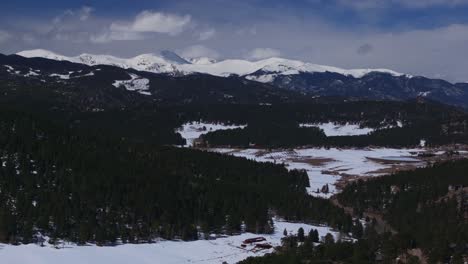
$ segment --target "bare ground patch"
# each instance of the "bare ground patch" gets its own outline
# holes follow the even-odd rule
[[[305,163],[310,165],[319,167],[322,166],[326,165],[326,164],[331,162],[335,162],[337,160],[330,158],[325,158],[319,157],[315,158],[307,157],[296,157],[289,159],[290,162]]]

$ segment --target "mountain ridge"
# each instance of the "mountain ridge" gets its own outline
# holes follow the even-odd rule
[[[198,62],[197,58],[189,59],[185,59],[171,51],[162,51],[158,54],[151,53],[147,54],[143,54],[130,58],[121,58],[109,55],[98,55],[85,53],[74,57],[69,57],[50,51],[42,49],[17,52],[17,55],[29,58],[40,57],[54,60],[67,61],[84,64],[92,66],[101,64],[115,66],[127,69],[132,68],[138,70],[156,73],[186,74],[201,73],[224,77],[231,75],[248,76],[261,70],[272,75],[295,75],[303,72],[307,73],[322,72],[333,72],[358,78],[372,72],[378,72],[387,73],[396,76],[405,75],[396,71],[385,69],[344,69],[336,67],[315,64],[306,62],[275,57],[256,61],[252,61],[237,59],[229,59],[220,61],[216,61],[209,58],[202,58],[203,63],[193,63],[189,61]],[[263,82],[269,78],[262,78]]]
[[[18,55],[0,55],[0,74],[5,74],[5,79],[19,80],[41,84],[79,87],[106,88],[108,93],[113,94],[115,89],[127,90],[126,93],[133,93],[149,97],[145,100],[155,100],[160,103],[223,103],[259,103],[266,104],[322,97],[339,97],[351,100],[405,101],[411,99],[422,98],[468,109],[468,84],[459,83],[455,84],[442,80],[417,76],[397,75],[386,72],[361,71],[362,76],[358,78],[352,75],[347,75],[338,68],[323,66],[316,71],[304,71],[300,68],[317,70],[317,67],[297,61],[288,61],[290,66],[283,64],[284,60],[279,58],[273,58],[257,62],[248,62],[240,60],[232,60],[194,65],[185,63],[186,59],[178,59],[173,53],[166,54],[176,62],[168,63],[166,59],[154,54],[145,54],[127,60],[120,61],[110,55],[97,57],[86,54],[77,57],[69,58],[42,50],[20,53],[34,58],[23,57]],[[188,72],[182,67],[197,67],[199,72]],[[230,72],[240,70],[244,73],[256,71],[247,75],[231,74]],[[108,98],[109,95],[98,89],[101,93],[100,98]],[[84,89],[84,93],[92,93],[90,89]],[[157,59],[163,64],[154,63]],[[44,57],[33,57],[39,55]]]

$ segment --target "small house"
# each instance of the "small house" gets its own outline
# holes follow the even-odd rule
[[[262,237],[257,237],[253,238],[247,239],[243,241],[243,244],[250,244],[266,241],[266,238]]]

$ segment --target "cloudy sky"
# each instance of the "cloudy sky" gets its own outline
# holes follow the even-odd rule
[[[468,81],[468,0],[265,0],[101,0],[97,1],[61,0],[17,0],[0,3],[0,52],[9,54],[28,49],[44,48],[66,55],[85,53],[108,54],[125,57],[167,49],[175,51],[184,56],[193,57],[206,56],[218,59],[233,58],[242,58],[254,60],[276,56],[347,68],[388,68],[402,72],[446,79],[452,81]]]

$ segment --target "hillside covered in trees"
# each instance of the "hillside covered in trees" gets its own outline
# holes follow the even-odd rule
[[[310,184],[304,171],[287,171],[283,166],[270,163],[258,163],[244,159],[217,154],[132,141],[119,137],[89,133],[77,135],[65,125],[49,121],[33,114],[4,109],[0,112],[0,160],[0,242],[13,243],[40,242],[43,235],[56,239],[63,239],[79,243],[92,242],[100,244],[115,243],[118,239],[125,243],[130,242],[150,241],[159,237],[170,239],[177,238],[192,240],[210,232],[232,234],[244,230],[257,233],[272,233],[272,211],[287,219],[326,224],[348,231],[352,225],[350,217],[326,200],[309,197],[305,188]]]
[[[298,236],[290,236],[283,239],[283,245],[273,254],[263,257],[246,259],[242,264],[279,263],[404,263],[463,263],[468,256],[468,178],[466,174],[468,170],[468,160],[438,164],[432,167],[385,176],[365,181],[360,180],[347,186],[337,197],[340,204],[353,208],[355,216],[365,220],[363,227],[356,223],[351,231],[357,241],[353,243],[348,241],[336,241],[331,237],[325,237],[318,241],[311,235],[301,238],[299,231]],[[376,218],[369,218],[369,215],[381,215],[390,227],[385,230],[378,226]],[[367,216],[363,217],[365,211]]]
[[[420,169],[410,172],[402,172],[392,175],[364,182],[359,181],[348,186],[343,192],[338,195],[338,199],[342,204],[352,206],[358,213],[367,210],[380,212],[388,222],[398,233],[399,243],[399,248],[420,248],[424,250],[432,261],[448,259],[452,255],[468,254],[468,188],[468,160],[461,161],[438,164],[433,167]]]
[[[310,104],[259,106],[248,106],[242,105],[236,106],[188,107],[182,108],[182,115],[188,120],[202,120],[209,122],[248,124],[246,128],[210,132],[202,136],[202,141],[205,146],[215,147],[219,146],[246,147],[253,145],[266,148],[310,146],[315,147],[362,147],[371,146],[394,147],[406,147],[419,146],[421,140],[425,140],[428,145],[438,145],[468,142],[468,115],[464,112],[457,109],[425,101],[414,101],[402,103],[396,102],[374,102],[370,101],[348,102],[329,98]],[[375,131],[367,135],[343,136],[327,136],[315,127],[302,127],[301,124],[315,124],[333,122],[339,124],[357,124],[363,127],[373,128]]]

